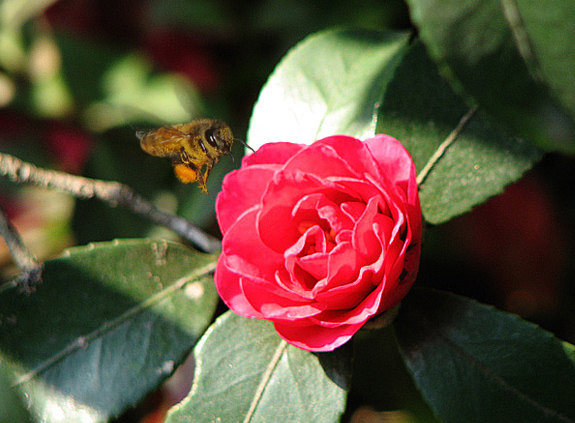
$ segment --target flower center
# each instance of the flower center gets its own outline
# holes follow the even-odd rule
[[[324,240],[317,239],[317,237],[307,239],[304,247],[297,256],[300,257],[313,254],[317,252],[329,252],[336,246],[336,231],[332,228],[329,225],[325,220],[321,219],[315,221],[300,221],[297,227],[300,234],[303,235],[311,228],[315,226],[319,226],[324,234]],[[321,249],[322,244],[325,239],[325,247]]]

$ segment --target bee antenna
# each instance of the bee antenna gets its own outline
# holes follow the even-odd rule
[[[256,151],[250,146],[242,140],[238,138],[234,138],[234,141],[238,141],[253,152],[256,153]]]

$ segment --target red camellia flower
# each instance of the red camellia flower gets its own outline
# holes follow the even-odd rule
[[[397,305],[412,286],[418,270],[421,246],[421,216],[415,167],[409,154],[400,142],[389,136],[379,135],[363,142],[349,136],[330,136],[308,146],[290,143],[272,143],[262,146],[257,153],[245,157],[241,168],[226,176],[216,204],[217,217],[223,236],[223,251],[219,259],[215,275],[216,289],[230,309],[243,316],[270,320],[281,337],[291,344],[309,351],[330,351],[345,343],[371,318]]]

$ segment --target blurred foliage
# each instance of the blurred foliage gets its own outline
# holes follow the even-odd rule
[[[150,157],[140,150],[134,130],[185,121],[199,116],[214,117],[228,122],[238,138],[245,139],[252,108],[264,82],[287,50],[311,33],[333,26],[411,29],[407,6],[400,0],[359,0],[353,3],[341,0],[279,0],[239,2],[230,0],[4,0],[0,5],[0,150],[39,165],[96,178],[125,182],[164,209],[183,215],[211,233],[218,233],[213,206],[224,174],[239,166],[243,147],[235,142],[233,160],[225,156],[212,173],[208,182],[209,196],[202,194],[196,185],[181,185],[175,178],[168,161]],[[452,290],[533,318],[565,339],[575,341],[573,293],[575,221],[573,158],[550,155],[525,179],[513,186],[503,195],[440,227],[428,229],[419,280],[420,284]],[[60,195],[40,198],[37,192],[0,179],[0,201],[24,235],[24,239],[42,259],[56,254],[67,244],[81,244],[120,237],[172,236],[126,211],[107,207],[96,201],[64,201]],[[403,371],[394,366],[400,360],[390,352],[384,361],[394,372],[378,367],[374,375],[389,378],[396,383],[390,392],[361,392],[361,380],[354,381],[358,394],[349,399],[352,406],[368,403],[379,410],[411,409],[413,414],[407,421],[435,421]],[[4,249],[0,254],[4,278],[9,257]],[[541,251],[546,252],[546,266],[538,266]],[[55,204],[61,207],[53,214]]]

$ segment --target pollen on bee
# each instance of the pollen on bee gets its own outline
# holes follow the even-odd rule
[[[174,164],[174,170],[175,174],[179,180],[183,183],[194,183],[197,179],[197,172],[192,169],[184,164]]]

